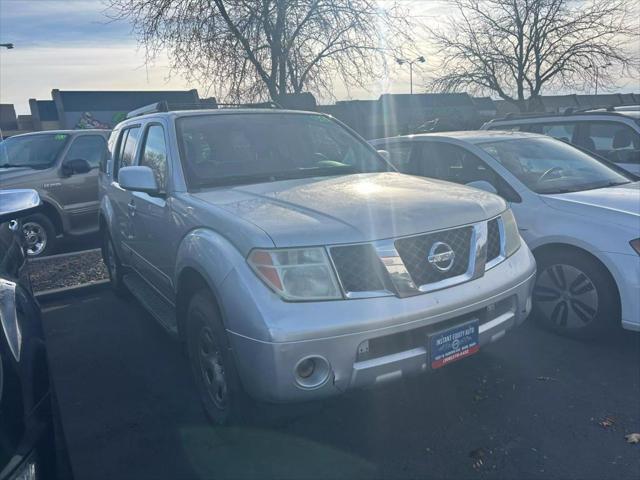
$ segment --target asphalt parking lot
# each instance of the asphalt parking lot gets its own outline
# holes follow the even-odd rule
[[[378,389],[354,392],[345,396],[313,404],[261,409],[255,421],[238,427],[214,428],[208,424],[198,402],[185,359],[177,346],[133,300],[123,301],[106,290],[42,305],[51,365],[75,479],[292,478],[524,478],[628,479],[640,477],[640,445],[626,444],[624,434],[640,431],[640,335],[622,331],[598,343],[581,343],[544,333],[528,323],[479,354],[430,374]]]

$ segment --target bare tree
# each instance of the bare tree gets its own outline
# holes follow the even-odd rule
[[[616,66],[618,72],[630,73],[637,72],[640,35],[635,0],[449,0],[459,14],[449,18],[443,27],[430,29],[430,34],[439,48],[439,55],[442,59],[441,69],[444,73],[432,82],[431,87],[440,91],[457,91],[466,89],[475,93],[493,93],[516,106],[522,111],[537,109],[543,88],[580,88],[595,81],[604,84],[611,84],[613,70],[604,70],[603,66]]]
[[[402,45],[412,45],[410,19],[396,4],[381,8],[376,0],[107,0],[107,13],[110,17],[130,21],[150,61],[160,52],[169,51],[172,69],[201,84],[213,88],[216,95],[236,102],[270,98],[276,100],[280,95],[307,90],[331,96],[334,81],[340,80],[348,86],[363,86],[379,74],[387,56],[400,56]]]

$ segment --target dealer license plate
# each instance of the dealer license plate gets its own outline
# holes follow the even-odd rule
[[[458,360],[469,356],[479,351],[479,336],[478,332],[479,320],[473,320],[457,326],[434,334],[429,337],[429,351],[431,368],[436,369]]]

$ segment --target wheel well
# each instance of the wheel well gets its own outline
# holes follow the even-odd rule
[[[220,313],[220,310],[216,296],[213,293],[208,283],[198,271],[190,267],[186,267],[180,274],[178,281],[178,287],[176,301],[176,314],[180,338],[184,341],[185,327],[185,323],[188,305],[190,299],[193,294],[203,288],[208,290],[211,294],[212,300]]]
[[[54,206],[47,202],[43,202],[38,211],[42,213],[48,217],[51,221],[53,223],[56,235],[60,235],[64,233],[64,230],[61,218],[57,210]]]
[[[582,248],[572,245],[557,243],[553,243],[551,244],[546,244],[535,248],[532,252],[534,256],[537,260],[546,253],[553,251],[553,252],[562,251],[568,254],[576,252],[588,257],[598,265],[600,266],[603,272],[607,275],[615,290],[615,296],[619,307],[621,303],[619,290],[615,279],[605,264],[590,252]]]

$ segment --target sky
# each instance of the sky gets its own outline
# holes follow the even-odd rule
[[[206,90],[200,85],[187,83],[179,74],[170,74],[167,58],[158,58],[153,65],[145,65],[144,50],[140,49],[128,23],[121,21],[110,21],[105,13],[102,0],[0,0],[0,43],[15,43],[14,50],[0,49],[0,103],[13,103],[18,114],[29,113],[28,98],[51,99],[51,89],[70,90],[149,90],[198,88],[202,96]],[[407,69],[395,66],[389,77],[373,84],[366,90],[349,90],[339,85],[335,93],[338,99],[355,98],[359,99],[376,98],[382,93],[409,92],[409,75]],[[413,0],[411,9],[427,23],[436,22],[444,10],[439,0]],[[429,56],[427,63],[414,73],[414,87],[419,90],[429,72]],[[637,80],[623,82],[622,91],[634,91],[640,87]],[[429,45],[423,45],[421,51],[430,52]]]

